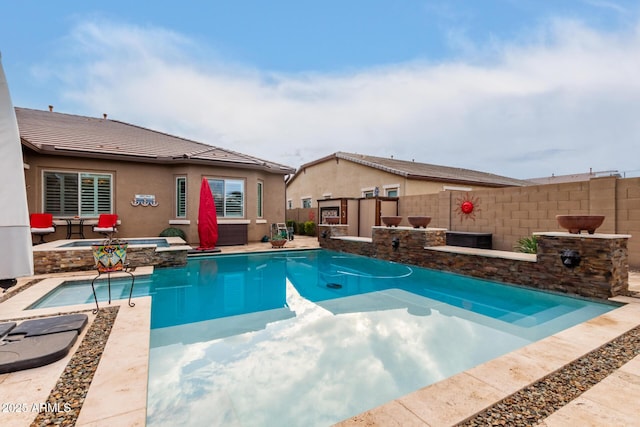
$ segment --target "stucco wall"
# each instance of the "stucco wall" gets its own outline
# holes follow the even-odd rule
[[[25,162],[30,168],[25,170],[28,203],[30,212],[43,212],[42,188],[43,184],[42,174],[44,170],[76,171],[113,174],[113,193],[114,213],[118,214],[122,223],[118,228],[120,237],[148,237],[156,236],[167,227],[174,226],[185,231],[189,244],[198,244],[197,221],[201,181],[203,177],[214,178],[230,178],[243,179],[245,183],[245,216],[241,219],[248,223],[248,241],[257,241],[267,234],[271,223],[283,222],[285,217],[285,183],[282,175],[268,173],[258,170],[187,164],[173,164],[169,165],[56,156],[43,156],[28,151],[25,155]],[[175,215],[175,180],[177,176],[187,176],[187,219],[191,224],[179,225],[170,225],[169,221],[178,219]],[[132,206],[130,202],[136,194],[152,194],[156,196],[157,207]],[[262,218],[257,218],[257,181],[264,182],[264,214]],[[59,226],[55,234],[46,237],[48,241],[66,237],[66,226]],[[86,238],[98,238],[102,236],[92,232],[91,227],[84,227]],[[220,222],[224,222],[224,218],[219,218]]]
[[[443,190],[443,185],[461,186],[460,184],[411,179],[407,179],[402,176],[342,159],[333,158],[310,166],[301,171],[287,186],[287,200],[292,200],[292,208],[302,208],[301,202],[302,198],[311,197],[312,201],[312,207],[316,207],[316,201],[328,195],[332,198],[362,197],[362,190],[378,187],[380,196],[386,196],[385,188],[392,186],[397,186],[400,195],[431,194]],[[486,188],[482,186],[462,186],[475,189]]]

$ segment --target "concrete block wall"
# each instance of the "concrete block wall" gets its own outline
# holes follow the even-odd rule
[[[447,228],[452,231],[462,231],[492,233],[494,249],[511,251],[519,238],[530,236],[535,232],[562,231],[554,217],[561,214],[582,215],[605,215],[605,221],[596,233],[616,234],[630,234],[629,247],[629,263],[632,268],[640,268],[640,178],[621,179],[614,177],[592,178],[591,181],[479,190],[470,192],[452,191],[445,191],[435,194],[412,196],[401,196],[399,202],[399,215],[404,216],[403,225],[408,225],[405,218],[410,215],[425,215],[433,217],[429,227]],[[473,215],[464,215],[459,208],[462,200],[470,199],[475,205]]]

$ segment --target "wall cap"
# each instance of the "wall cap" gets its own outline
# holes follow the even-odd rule
[[[590,234],[587,233],[583,234],[575,234],[567,232],[534,232],[533,235],[536,236],[561,237],[579,238],[602,239],[628,239],[633,236],[626,234],[602,234],[598,233]]]

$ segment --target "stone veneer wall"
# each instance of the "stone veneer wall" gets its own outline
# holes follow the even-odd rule
[[[597,232],[602,233],[640,235],[640,178],[632,178],[600,177],[588,181],[476,190],[470,192],[458,191],[445,191],[435,194],[401,196],[399,200],[399,215],[404,217],[402,225],[408,225],[406,217],[412,215],[425,215],[433,217],[430,226],[446,228],[452,231],[460,231],[493,233],[493,249],[510,251],[518,239],[542,231],[563,231],[555,219],[556,215],[564,214],[579,215],[605,215],[605,221]],[[640,269],[640,238],[636,237],[628,241],[629,261],[630,265]],[[470,218],[461,214],[459,207],[461,200],[468,197],[473,198],[476,209]]]
[[[447,271],[483,279],[566,293],[593,298],[605,299],[626,293],[628,289],[628,264],[627,243],[629,236],[619,235],[575,235],[560,232],[548,233],[538,233],[538,254],[531,255],[445,246],[446,229],[423,229],[374,227],[372,240],[333,236],[333,227],[322,225],[320,229],[319,238],[321,247],[333,250],[352,253],[439,270]],[[560,255],[565,249],[576,250],[581,256],[580,266],[569,268],[563,265]],[[399,240],[399,247],[395,250],[391,243],[395,237]]]
[[[94,270],[95,266],[93,255],[91,250],[86,248],[81,249],[76,248],[72,249],[60,249],[44,250],[40,251],[34,250],[33,254],[34,260],[34,274],[42,274],[65,272]],[[180,248],[163,249],[156,251],[156,247],[129,247],[127,250],[127,260],[131,267],[144,266],[169,267],[186,265],[187,259],[187,246]]]

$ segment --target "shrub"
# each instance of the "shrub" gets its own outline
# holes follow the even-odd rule
[[[518,252],[533,254],[537,253],[537,237],[534,235],[520,238],[514,246],[514,250]]]
[[[316,225],[314,221],[306,221],[304,224],[304,230],[306,235],[311,236],[315,236],[316,234]]]
[[[180,229],[174,227],[170,227],[165,229],[159,234],[159,237],[179,237],[183,239],[186,243],[186,235],[184,231]]]
[[[297,225],[296,230],[296,234],[303,235],[305,235],[305,223],[301,222],[296,224]]]

